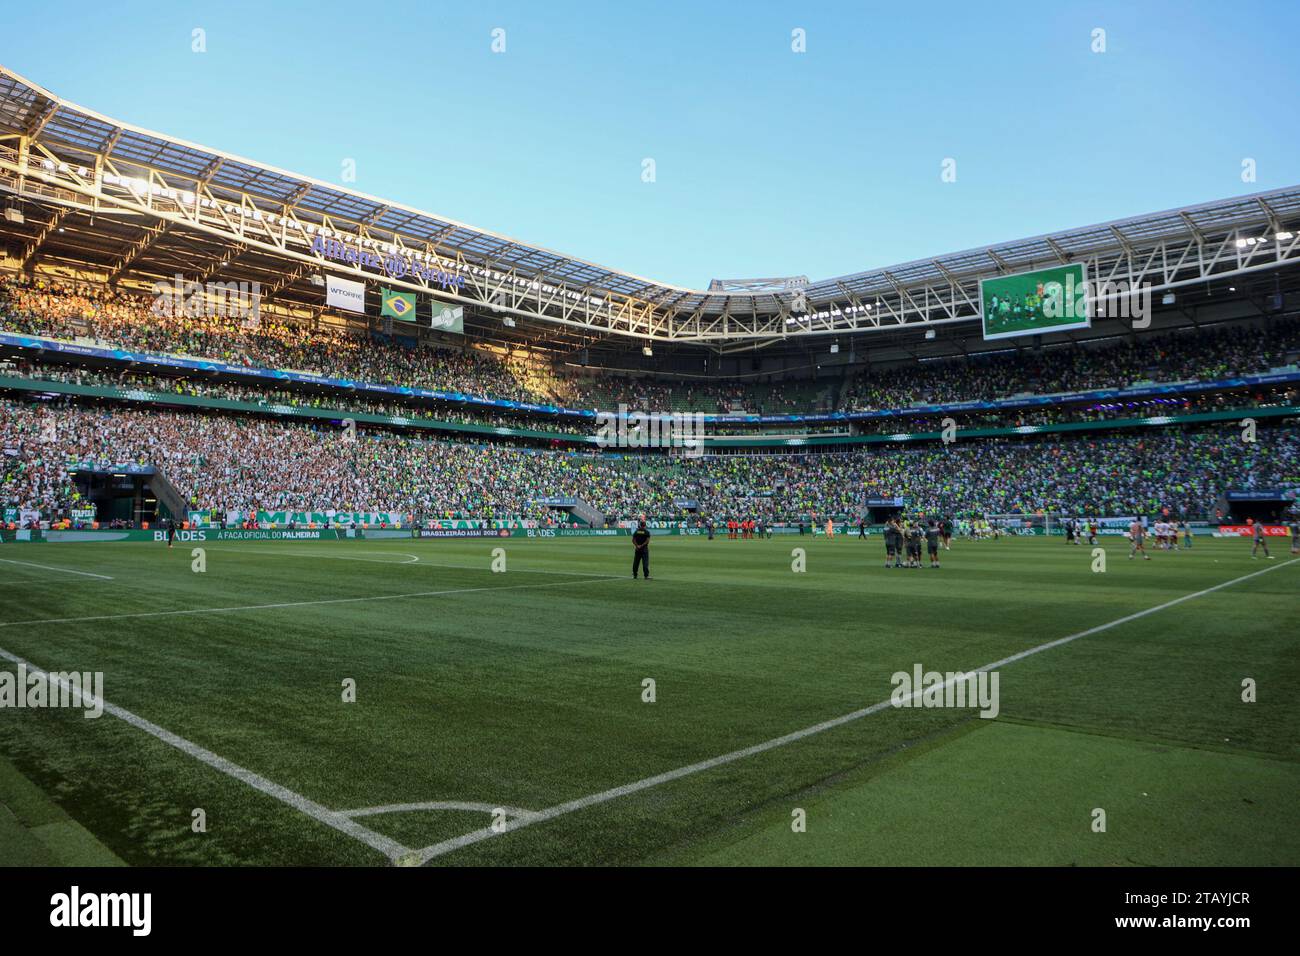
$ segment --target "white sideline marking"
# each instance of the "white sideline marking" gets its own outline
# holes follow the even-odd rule
[[[409,564],[418,563],[421,559],[416,555],[404,552],[382,551],[369,552],[373,554],[398,555],[410,559],[397,562],[380,561],[369,557],[358,555],[320,553],[297,550],[286,550],[277,548],[273,551],[256,548],[250,548],[208,547],[209,551],[247,553],[273,556],[279,554],[289,554],[336,560],[348,560],[373,563],[390,564]]]
[[[596,578],[620,579],[626,576],[603,573],[561,570],[514,568],[507,573],[547,574],[556,575],[571,575]],[[443,568],[473,570],[485,570],[482,566],[425,562],[425,566]]]
[[[470,845],[540,822],[549,820],[784,746],[885,710],[891,706],[891,699],[887,700],[757,744],[535,812],[512,823],[501,831],[488,827],[418,850],[418,857],[421,863]],[[1292,564],[1300,559],[1291,559],[1263,569],[1059,639],[1035,646],[977,668],[973,672],[989,671],[1034,655],[1130,622]],[[916,698],[924,691],[919,689],[909,695]]]
[[[246,553],[262,555],[291,554],[342,560],[368,561],[372,563],[395,564],[409,564],[421,562],[424,567],[485,571],[491,568],[481,565],[472,565],[437,563],[422,560],[419,556],[403,552],[381,551],[370,552],[376,554],[401,554],[413,560],[400,562],[377,562],[367,557],[317,553],[298,550],[290,551],[278,548],[274,551],[252,548],[234,548],[218,547],[207,550]],[[625,576],[620,575],[572,570],[514,568],[506,573],[516,573],[562,575],[617,579]]]
[[[59,567],[38,564],[10,559],[6,559],[0,558],[2,562],[47,570],[56,571],[106,580],[114,580],[111,576]]]
[[[145,732],[201,762],[262,792],[313,818],[366,844],[393,859],[412,851],[393,840],[373,831],[344,814],[332,811],[299,794],[229,761],[210,751],[106,700],[100,700],[104,711]],[[29,661],[0,648],[0,657],[18,666],[25,666],[28,672],[50,679],[50,675]],[[68,684],[67,677],[55,681],[65,688]]]
[[[531,589],[600,583],[596,581],[579,580],[537,584],[490,586],[404,593],[384,595],[326,599],[253,605],[126,613],[67,618],[40,619],[0,622],[0,628],[37,624],[76,623],[169,616],[279,609],[364,602],[393,600],[506,590]],[[621,580],[614,577],[605,580]]]

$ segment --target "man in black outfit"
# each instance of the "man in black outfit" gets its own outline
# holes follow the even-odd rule
[[[643,568],[645,579],[650,580],[648,547],[651,535],[647,529],[645,521],[641,520],[638,525],[637,529],[632,536],[632,541],[634,545],[633,578],[637,578],[639,569]]]
[[[173,518],[168,517],[165,524],[166,532],[167,547],[171,549],[176,536],[176,524]]]
[[[941,535],[941,529],[939,523],[934,519],[930,519],[925,529],[925,538],[931,568],[940,568],[938,555]]]

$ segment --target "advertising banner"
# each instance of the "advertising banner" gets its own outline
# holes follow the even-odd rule
[[[590,529],[570,528],[538,528],[536,529],[523,529],[513,532],[514,536],[522,536],[532,538],[587,537],[613,537],[632,534],[631,530],[620,528]]]
[[[497,529],[485,528],[413,528],[410,532],[412,538],[496,538],[500,537],[507,538],[512,536],[512,530],[504,528]]]
[[[376,527],[383,525],[391,527],[402,525],[405,517],[397,513],[370,511],[339,511],[332,509],[321,511],[280,511],[274,512],[259,510],[256,515],[258,524],[282,527],[292,522],[296,525],[304,525],[315,524],[323,527],[327,522],[333,526],[366,525]]]
[[[225,541],[324,540],[338,540],[338,533],[332,530],[248,530],[189,529],[176,531],[176,543]],[[45,531],[42,539],[57,543],[80,542],[166,542],[167,534],[166,530],[148,529],[117,530]],[[42,533],[30,532],[35,535]]]
[[[330,275],[327,278],[327,292],[326,305],[362,314],[365,312],[365,286],[363,282],[349,280]]]
[[[338,540],[338,533],[333,530],[280,530],[276,529],[256,530],[229,529],[225,530],[206,529],[176,530],[176,542],[183,542],[269,540]],[[152,534],[153,541],[167,541],[167,531],[155,530],[146,534]]]

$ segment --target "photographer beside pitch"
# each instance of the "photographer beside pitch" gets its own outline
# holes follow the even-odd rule
[[[634,557],[632,571],[633,578],[637,579],[639,567],[644,569],[644,576],[646,580],[650,580],[649,559],[649,544],[651,536],[643,519],[638,523],[638,527],[632,536],[632,542],[634,546]]]

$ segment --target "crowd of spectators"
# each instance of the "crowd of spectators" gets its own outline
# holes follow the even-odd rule
[[[91,368],[21,359],[8,368],[0,363],[0,373],[24,379],[50,381],[113,389],[148,391],[165,397],[172,395],[227,400],[260,406],[272,412],[282,408],[335,410],[343,413],[360,412],[412,419],[424,418],[437,421],[497,427],[556,429],[559,424],[553,416],[506,414],[488,408],[448,402],[426,403],[379,398],[353,391],[261,386],[214,378],[168,375],[131,369]]]
[[[614,409],[620,404],[646,411],[746,412],[768,414],[841,410],[867,410],[1127,386],[1136,382],[1204,380],[1263,371],[1295,361],[1300,349],[1300,319],[1277,320],[1267,327],[1247,326],[1140,335],[1120,341],[1014,351],[865,371],[848,382],[840,402],[841,382],[671,381],[612,374],[569,374],[543,361],[474,350],[412,345],[371,330],[261,320],[253,326],[237,317],[160,314],[149,297],[57,280],[0,278],[0,329],[63,338],[87,337],[118,347],[212,358],[231,364],[299,370],[336,378],[423,387],[481,397],[594,409]]]
[[[581,497],[612,519],[640,516],[684,518],[692,501],[701,515],[782,519],[855,514],[866,495],[906,496],[921,510],[959,514],[1058,512],[1208,516],[1226,487],[1300,486],[1300,442],[1295,427],[1260,427],[1258,444],[1242,443],[1235,422],[1200,427],[911,445],[901,443],[836,453],[626,457],[442,436],[435,438],[364,427],[351,434],[324,420],[313,425],[268,417],[0,400],[0,504],[59,515],[79,502],[73,470],[85,463],[156,465],[193,508],[218,510],[365,510],[424,515],[547,520],[556,516],[539,500],[550,497]],[[294,369],[328,376],[575,407],[758,412],[812,411],[838,389],[811,383],[672,382],[622,376],[562,375],[546,364],[476,351],[429,347],[339,327],[157,313],[147,297],[54,280],[0,279],[0,329],[69,339],[83,337],[126,348],[201,356],[239,365]],[[862,374],[846,390],[848,409],[905,408],[910,405],[1249,374],[1292,362],[1300,348],[1300,321],[1290,319],[1262,327],[1234,327],[923,364]],[[489,425],[580,431],[573,423],[446,403],[423,406],[348,392],[68,366],[24,361],[8,374],[249,402],[263,407],[331,408]],[[1279,386],[1127,403],[1099,403],[958,416],[961,428],[1020,426],[1296,404],[1295,387]],[[944,420],[930,415],[858,423],[858,432],[940,431]],[[749,426],[713,425],[711,434],[755,433]],[[848,428],[834,423],[797,430],[832,435]],[[792,428],[775,424],[762,430],[786,435]]]
[[[415,437],[384,430],[356,430],[202,413],[170,412],[0,400],[0,504],[59,514],[76,498],[72,470],[91,462],[110,468],[131,463],[156,466],[194,509],[269,511],[357,510],[419,515],[547,520],[556,516],[540,500],[557,496],[583,499],[612,519],[644,516],[686,518],[692,501],[701,515],[793,520],[801,516],[856,515],[865,496],[906,496],[921,510],[954,514],[1065,512],[1100,514],[1153,514],[1164,508],[1185,517],[1207,517],[1227,487],[1300,487],[1300,434],[1295,427],[1259,428],[1256,443],[1244,442],[1236,422],[1196,429],[1168,428],[1140,433],[889,445],[840,453],[712,455],[700,457],[620,456]]]
[[[612,375],[573,375],[556,385],[560,398],[571,407],[613,409],[622,404],[631,409],[650,411],[682,411],[712,414],[783,414],[834,411],[831,395],[839,385],[788,382],[752,383],[733,381],[706,382],[694,380],[672,381]]]
[[[0,373],[23,378],[234,401],[260,406],[271,412],[281,409],[323,409],[484,426],[531,429],[587,437],[599,425],[596,420],[561,419],[540,413],[524,415],[459,403],[388,399],[351,391],[301,386],[271,387],[197,375],[162,374],[136,369],[91,368],[20,359],[7,368],[0,364]],[[1300,394],[1293,384],[1224,392],[1194,393],[1175,398],[1158,397],[1120,402],[1066,404],[991,412],[957,412],[950,417],[962,428],[999,428],[1190,414],[1228,409],[1237,410],[1298,403]],[[844,422],[755,424],[709,423],[706,433],[717,436],[799,436],[941,431],[946,416],[912,414],[904,418],[886,418]]]
[[[1192,380],[1217,380],[1231,376],[1257,373],[1288,364],[1300,350],[1300,320],[1277,321],[1270,327],[1237,327],[1135,336],[1123,341],[999,353],[956,360],[905,365],[861,374],[850,384],[843,407],[848,410],[905,408],[911,405],[1001,398],[1030,393],[1042,394],[1124,387],[1143,381],[1173,382]]]
[[[228,364],[309,372],[327,377],[429,388],[477,396],[538,403],[554,402],[550,370],[525,361],[510,361],[478,351],[406,345],[385,336],[335,327],[273,321],[264,316],[255,322],[236,316],[175,314],[179,310],[158,310],[150,297],[85,284],[39,279],[22,281],[7,277],[0,281],[0,330],[67,339],[84,337],[129,350],[170,353],[218,360]]]

